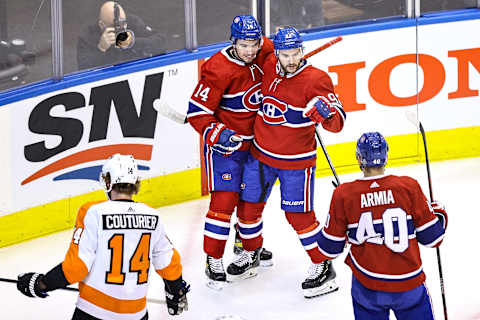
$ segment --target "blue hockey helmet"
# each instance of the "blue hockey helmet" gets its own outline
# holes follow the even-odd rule
[[[257,40],[262,38],[262,29],[255,18],[250,15],[239,15],[234,18],[231,25],[231,39],[234,43],[237,39],[250,40]]]
[[[388,157],[388,144],[383,136],[378,132],[366,132],[360,137],[357,142],[356,153],[359,158],[362,167],[374,167],[383,166],[386,164]]]
[[[273,41],[275,51],[280,50],[299,48],[303,48],[303,40],[301,36],[297,30],[293,27],[283,27],[285,28],[280,28],[274,36]]]

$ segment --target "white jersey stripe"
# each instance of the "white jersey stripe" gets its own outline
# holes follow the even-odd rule
[[[209,114],[214,114],[214,111],[211,110],[199,103],[191,99],[188,101],[204,111]]]
[[[423,266],[420,266],[418,269],[408,273],[396,275],[386,274],[376,273],[368,270],[361,266],[356,260],[353,255],[351,251],[349,251],[349,255],[352,260],[352,261],[357,268],[364,273],[372,277],[379,278],[381,278],[391,280],[402,280],[417,275],[421,273],[423,269]]]
[[[295,159],[313,156],[317,155],[316,154],[316,150],[310,152],[298,154],[291,155],[287,155],[277,154],[266,150],[259,146],[255,139],[253,141],[254,144],[261,152],[273,157],[281,159]]]
[[[208,237],[219,240],[228,240],[228,235],[223,235],[211,232],[207,230],[204,230],[204,235],[208,236]]]

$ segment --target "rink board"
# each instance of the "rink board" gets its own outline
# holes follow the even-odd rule
[[[187,54],[174,58],[181,62],[164,65],[169,57],[160,57],[140,63],[106,69],[114,76],[106,77],[102,70],[88,72],[84,78],[78,75],[55,86],[47,86],[33,94],[27,90],[23,99],[10,95],[0,108],[0,129],[6,152],[0,163],[5,168],[0,175],[6,183],[0,187],[4,196],[0,201],[0,247],[72,227],[78,207],[87,200],[106,198],[94,181],[105,158],[114,153],[133,153],[139,162],[143,185],[137,199],[156,207],[201,197],[198,135],[190,126],[178,124],[158,115],[151,102],[160,96],[182,113],[186,112],[188,100],[197,81],[199,60],[211,54],[211,50],[195,54],[197,59],[186,61]],[[428,24],[404,24],[352,33],[351,29],[338,29],[337,35],[343,35],[344,40],[309,59],[313,65],[329,72],[347,112],[346,126],[340,134],[324,132],[322,136],[337,171],[344,172],[357,170],[354,157],[355,141],[363,131],[379,131],[386,136],[390,145],[389,166],[423,161],[423,144],[417,130],[406,120],[405,111],[415,112],[427,131],[430,160],[439,160],[480,156],[480,97],[480,40],[459,36],[480,28],[479,17],[455,22]],[[334,38],[331,31],[307,36],[305,46],[307,52]],[[317,163],[317,175],[329,175],[330,171],[320,148]]]

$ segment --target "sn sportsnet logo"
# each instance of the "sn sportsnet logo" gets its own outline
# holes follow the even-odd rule
[[[151,161],[157,116],[157,112],[153,107],[153,101],[160,97],[163,78],[163,72],[145,76],[143,92],[139,113],[137,110],[128,81],[125,80],[91,88],[89,102],[80,92],[68,92],[49,97],[36,105],[30,113],[28,121],[28,129],[31,134],[32,143],[24,146],[24,156],[27,161],[34,163],[43,163],[42,167],[24,178],[20,185],[25,185],[45,176],[54,174],[53,180],[86,179],[97,180],[102,166],[94,162],[104,160],[116,153],[131,154],[138,160]],[[116,144],[109,143],[107,135],[108,129],[112,124],[110,119],[118,119],[120,135],[122,143]],[[52,136],[59,137],[60,142],[53,146],[48,141],[47,136],[52,141]],[[87,117],[83,116],[82,119],[89,119],[90,123],[80,120],[79,113],[88,113]],[[139,170],[151,170],[148,166],[139,165]]]
[[[297,200],[293,201],[289,200],[282,200],[282,204],[284,205],[293,206],[303,205],[304,203],[304,201],[302,200]]]

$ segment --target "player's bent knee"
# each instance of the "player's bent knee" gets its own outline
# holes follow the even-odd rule
[[[237,208],[237,214],[240,219],[248,221],[253,221],[259,219],[262,215],[262,213],[266,203],[264,202],[253,203],[253,202],[240,201]]]
[[[228,213],[232,213],[237,205],[239,200],[239,194],[235,192],[229,191],[215,191],[211,193],[210,210],[216,212]]]
[[[287,220],[292,226],[296,231],[305,229],[312,225],[316,222],[315,212],[312,210],[313,211],[297,213],[299,212],[285,212],[285,213]]]

